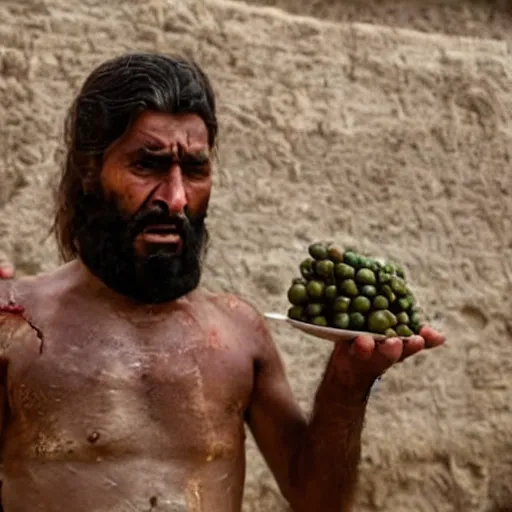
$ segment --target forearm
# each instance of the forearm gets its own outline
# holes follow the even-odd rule
[[[316,395],[312,417],[299,443],[293,457],[290,470],[291,490],[290,502],[294,512],[309,512],[315,510],[326,512],[347,512],[352,509],[356,490],[361,449],[361,439],[367,398],[372,382],[362,388],[351,381],[349,376],[334,368],[332,357],[324,377]]]

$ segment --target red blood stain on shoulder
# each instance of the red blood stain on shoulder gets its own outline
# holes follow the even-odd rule
[[[44,341],[44,337],[43,333],[32,321],[27,318],[25,307],[20,305],[13,302],[9,302],[8,304],[0,304],[0,313],[6,313],[15,315],[19,316],[22,320],[26,322],[35,333],[37,337],[40,341],[40,353],[44,352],[43,351]]]
[[[14,303],[10,303],[8,304],[0,304],[0,312],[2,313],[6,313],[17,314],[22,316],[25,312],[25,308],[22,306]]]

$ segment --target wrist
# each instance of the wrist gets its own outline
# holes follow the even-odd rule
[[[348,357],[339,350],[335,349],[329,365],[329,372],[331,379],[336,380],[338,390],[342,392],[346,399],[356,402],[365,402],[368,398],[371,390],[375,382],[382,376],[374,372],[368,371],[364,364],[362,366],[356,358]]]
[[[344,365],[338,364],[334,361],[331,361],[324,379],[321,391],[323,399],[329,401],[333,406],[336,405],[344,407],[359,407],[367,402],[372,388],[375,382],[379,377],[364,374]]]

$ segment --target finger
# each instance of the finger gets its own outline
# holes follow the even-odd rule
[[[415,335],[408,338],[403,341],[403,348],[402,355],[399,361],[402,361],[407,358],[420,351],[425,347],[425,341],[421,336]]]
[[[14,275],[14,268],[12,264],[5,262],[4,263],[0,263],[0,279],[9,279],[13,277]]]
[[[425,340],[425,348],[432,348],[441,345],[445,342],[445,336],[440,333],[434,329],[428,326],[423,326],[420,331],[419,335]]]
[[[364,336],[357,336],[353,341],[350,347],[350,353],[360,359],[365,360],[369,359],[372,355],[375,349],[375,340],[370,336]]]
[[[394,337],[392,338],[388,338],[378,344],[377,347],[378,352],[390,362],[393,363],[398,361],[402,355],[403,347],[403,341],[399,338]]]

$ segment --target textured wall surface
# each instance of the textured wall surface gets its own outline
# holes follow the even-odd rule
[[[221,148],[210,220],[213,242],[204,280],[211,289],[235,291],[265,311],[285,311],[287,287],[312,239],[329,238],[403,261],[433,324],[447,333],[448,345],[432,353],[420,355],[389,372],[370,402],[364,438],[359,511],[420,512],[503,512],[512,502],[512,209],[511,59],[506,41],[466,39],[372,25],[332,23],[236,2],[188,0],[138,2],[58,0],[26,2],[1,0],[0,17],[0,249],[16,262],[21,275],[52,268],[58,263],[52,239],[47,238],[52,209],[51,190],[59,166],[63,112],[87,73],[103,59],[127,50],[181,51],[194,56],[211,75],[220,99]],[[297,397],[308,410],[330,349],[330,343],[303,335],[285,325],[271,324]],[[245,511],[285,511],[271,476],[249,437]]]
[[[245,0],[246,3],[279,8],[295,14],[345,22],[360,22],[386,25],[433,33],[445,33],[456,35],[512,40],[512,2],[508,0]]]

